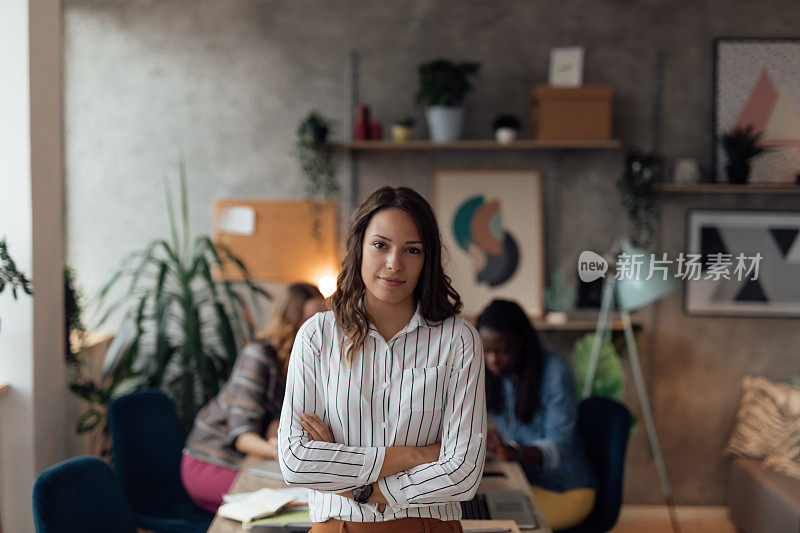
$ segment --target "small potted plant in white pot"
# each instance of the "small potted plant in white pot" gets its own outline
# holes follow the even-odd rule
[[[493,123],[493,127],[495,138],[498,143],[505,144],[511,143],[517,139],[519,130],[521,125],[520,121],[515,115],[509,114],[500,114],[495,119]]]
[[[392,140],[396,142],[404,142],[410,140],[412,133],[412,129],[415,125],[415,121],[412,117],[408,116],[400,120],[394,122],[391,127],[391,132]]]
[[[464,116],[464,109],[463,104],[467,94],[472,88],[470,78],[478,72],[481,64],[473,62],[454,63],[448,60],[440,59],[423,64],[418,67],[420,84],[417,94],[417,103],[426,107],[426,116],[431,140],[435,142],[449,142],[459,139],[462,132]]]

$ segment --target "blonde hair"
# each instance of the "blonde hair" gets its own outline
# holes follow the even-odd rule
[[[304,320],[303,309],[307,301],[317,298],[325,300],[317,287],[308,283],[299,282],[290,284],[276,303],[268,326],[259,332],[258,336],[268,341],[275,350],[282,372],[286,374],[290,353],[297,333]]]

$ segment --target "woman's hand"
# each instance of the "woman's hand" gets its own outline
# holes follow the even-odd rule
[[[301,419],[301,425],[308,435],[310,440],[328,442],[332,443],[335,442],[329,429],[319,417],[314,413],[306,414],[304,413],[300,415]]]
[[[504,442],[497,429],[492,427],[487,430],[487,450],[493,455],[502,460],[514,460],[517,456],[516,450],[512,447]]]

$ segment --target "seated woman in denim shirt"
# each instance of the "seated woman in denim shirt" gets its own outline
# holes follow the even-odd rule
[[[495,425],[487,434],[487,449],[500,459],[520,461],[547,521],[555,531],[579,524],[591,513],[595,498],[595,478],[576,428],[577,409],[574,379],[569,365],[559,355],[544,348],[534,328],[519,305],[511,301],[495,300],[479,315],[477,326],[483,342],[486,368],[487,406]]]

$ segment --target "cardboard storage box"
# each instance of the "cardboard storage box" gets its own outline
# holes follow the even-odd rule
[[[613,88],[609,86],[586,86],[574,88],[555,87],[540,85],[531,90],[531,104],[530,109],[532,138],[538,140],[611,140],[612,107]]]

